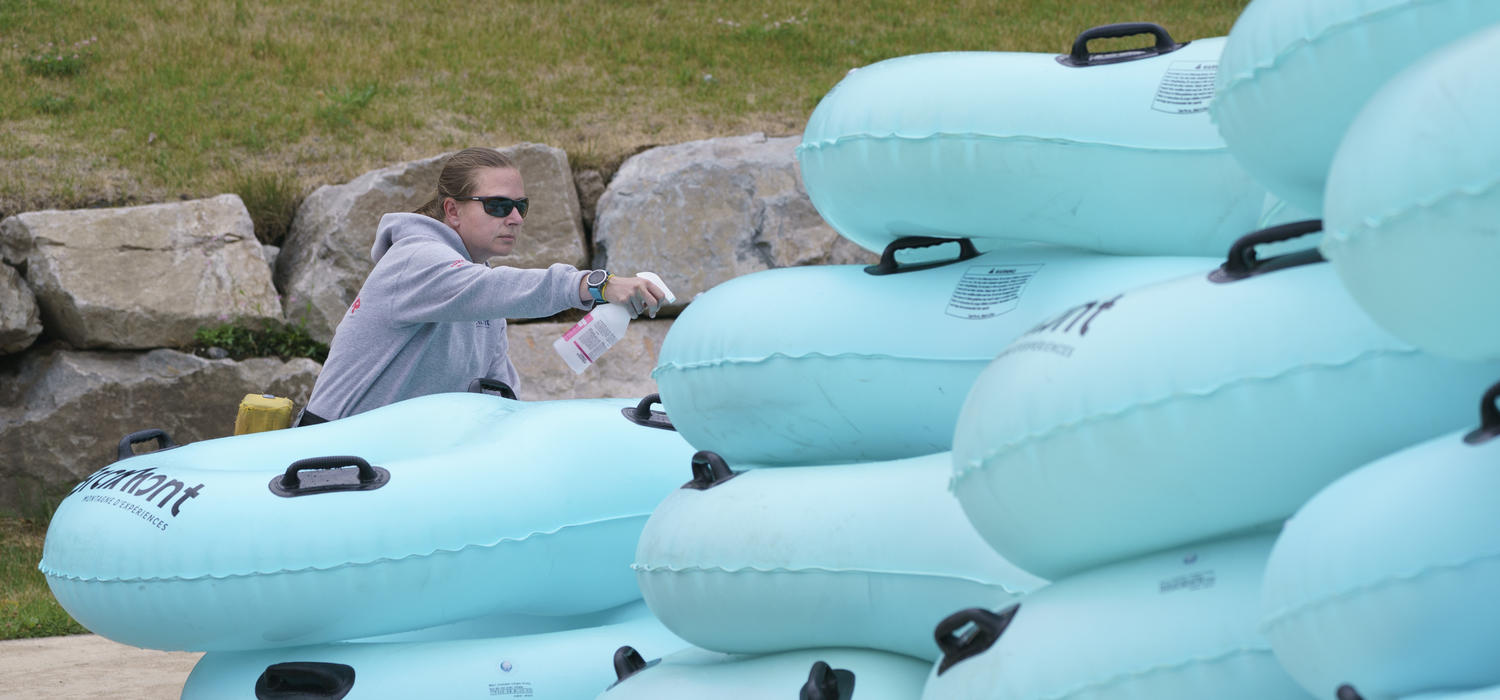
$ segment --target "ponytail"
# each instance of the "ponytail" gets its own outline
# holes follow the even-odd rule
[[[441,221],[443,220],[442,201],[443,197],[439,195],[434,195],[431,199],[413,211],[413,213],[422,214]]]

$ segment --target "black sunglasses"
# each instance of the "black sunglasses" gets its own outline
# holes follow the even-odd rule
[[[507,217],[513,209],[518,210],[522,218],[526,217],[529,201],[524,197],[514,199],[501,196],[467,196],[453,198],[457,200],[471,200],[481,202],[484,210],[487,214],[499,218]]]

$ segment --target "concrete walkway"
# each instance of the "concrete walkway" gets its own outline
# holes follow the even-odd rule
[[[202,653],[146,650],[117,643],[94,634],[0,641],[0,698],[15,699],[116,697],[149,700],[179,698],[186,678]]]

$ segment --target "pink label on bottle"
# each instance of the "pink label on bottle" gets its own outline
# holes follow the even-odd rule
[[[570,341],[588,325],[593,319],[592,313],[585,316],[565,333],[563,338]]]

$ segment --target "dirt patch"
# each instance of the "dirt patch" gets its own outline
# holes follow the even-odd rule
[[[0,697],[21,697],[33,699],[107,697],[150,699],[178,699],[188,674],[201,656],[201,652],[168,652],[141,649],[117,643],[95,635],[78,635],[61,637],[0,641]]]

